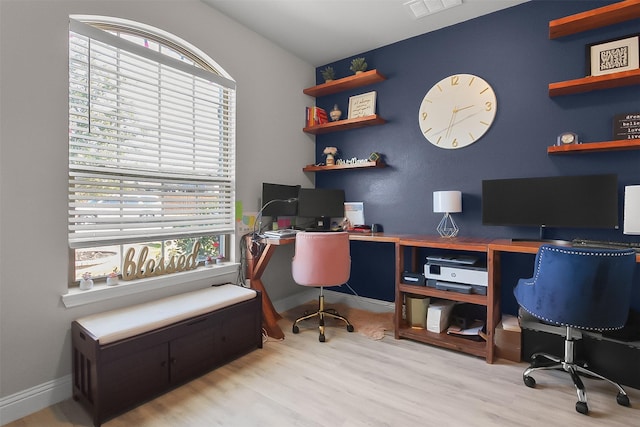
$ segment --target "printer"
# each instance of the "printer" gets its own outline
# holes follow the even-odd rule
[[[472,294],[486,295],[488,284],[488,273],[486,265],[476,257],[461,255],[447,256],[433,255],[426,258],[427,261],[424,266],[424,274],[427,286],[439,289],[464,293]]]

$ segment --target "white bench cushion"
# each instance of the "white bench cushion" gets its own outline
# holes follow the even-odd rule
[[[96,338],[99,344],[103,345],[150,331],[190,318],[207,313],[244,301],[254,298],[257,293],[253,290],[230,284],[226,284],[177,295],[142,304],[88,316],[75,320]]]

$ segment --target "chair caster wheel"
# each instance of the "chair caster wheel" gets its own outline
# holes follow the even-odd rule
[[[349,324],[348,326],[347,324],[347,331],[349,332],[353,332],[354,330],[354,329],[353,325]]]
[[[576,403],[576,411],[582,414],[587,415],[588,415],[588,407],[586,402],[583,402],[579,401],[577,402]]]
[[[299,327],[297,325],[293,325],[292,330],[292,331],[294,334],[298,334],[299,332]]]
[[[628,407],[630,406],[630,402],[628,397],[626,394],[618,393],[617,397],[616,398],[617,402],[619,405]]]
[[[534,388],[536,387],[536,382],[534,378],[530,376],[525,376],[523,379],[524,383],[527,387]]]
[[[325,336],[324,334],[320,334],[319,337],[319,341],[321,342],[325,342]]]

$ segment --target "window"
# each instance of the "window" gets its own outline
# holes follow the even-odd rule
[[[234,231],[235,179],[235,82],[210,59],[185,42],[159,30],[128,21],[84,17],[70,20],[69,45],[69,246],[75,253],[74,276],[77,280],[83,272],[89,271],[95,276],[105,275],[114,268],[121,268],[123,255],[130,248],[146,247],[150,256],[156,259],[190,251],[197,239],[201,244],[200,255],[223,255],[225,238]]]

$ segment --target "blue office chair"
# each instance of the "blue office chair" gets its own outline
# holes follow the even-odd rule
[[[578,397],[575,410],[583,414],[588,414],[588,409],[585,389],[579,375],[586,375],[607,381],[618,389],[617,403],[623,406],[629,406],[629,399],[625,391],[619,384],[588,369],[585,365],[574,362],[574,341],[581,336],[576,330],[598,331],[620,329],[624,326],[629,312],[632,285],[635,266],[635,252],[630,250],[590,249],[542,245],[536,256],[533,278],[519,280],[514,290],[515,297],[521,307],[535,317],[546,323],[564,326],[566,330],[564,359],[545,353],[536,353],[531,356],[531,365],[523,372],[523,382],[529,387],[534,388],[536,384],[535,379],[529,375],[538,370],[562,369],[569,373],[575,385]]]

